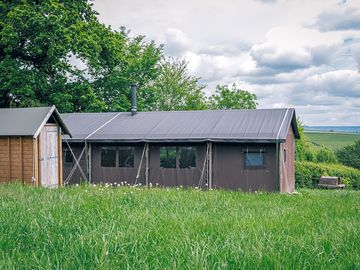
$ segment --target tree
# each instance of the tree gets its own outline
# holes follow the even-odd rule
[[[210,109],[218,109],[222,110],[231,109],[256,109],[257,103],[256,101],[257,99],[256,95],[244,90],[239,89],[235,83],[234,83],[230,89],[228,85],[217,85],[215,94],[210,97],[208,103]]]
[[[129,38],[127,30],[123,28],[118,31],[114,31],[99,22],[90,2],[86,0],[73,1],[69,0],[26,0],[22,1],[0,1],[0,71],[2,75],[0,79],[0,107],[9,107],[13,104],[9,98],[10,94],[19,98],[19,107],[47,105],[54,104],[63,112],[80,111],[97,111],[130,110],[130,83],[134,81],[140,84],[139,94],[146,97],[145,93],[148,86],[156,77],[158,65],[162,55],[162,46],[157,46],[152,42],[148,43],[144,42],[144,37]]]
[[[353,144],[349,145],[348,145],[341,149],[336,152],[338,159],[342,164],[353,167],[359,169],[360,169],[360,139]]]
[[[295,158],[299,161],[308,161],[326,163],[337,163],[338,161],[336,156],[333,150],[329,149],[322,145],[319,147],[315,147],[311,142],[304,132],[304,127],[302,122],[297,118],[297,122],[298,130],[300,135],[300,139],[296,140],[296,154]]]
[[[164,111],[179,110],[197,110],[206,109],[206,99],[203,90],[205,86],[199,83],[200,78],[194,77],[188,74],[186,59],[181,60],[170,58],[162,60],[160,67],[159,75],[155,81],[153,87],[152,86],[153,95],[149,101],[149,110],[160,110]]]

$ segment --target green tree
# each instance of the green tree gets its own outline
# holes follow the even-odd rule
[[[326,163],[337,163],[338,161],[334,151],[325,147],[326,146],[315,147],[311,142],[304,132],[304,127],[302,122],[297,118],[297,124],[300,136],[300,139],[296,140],[296,154],[295,158],[299,161],[308,161]]]
[[[200,78],[189,75],[187,68],[187,63],[184,58],[183,60],[168,58],[161,62],[159,74],[152,87],[152,95],[151,99],[148,99],[148,105],[150,110],[160,110],[164,111],[179,110],[197,110],[206,109],[206,99],[203,90],[205,86],[199,83]]]
[[[139,95],[146,100],[147,90],[148,85],[156,78],[158,63],[162,55],[162,47],[158,47],[152,42],[148,43],[144,42],[144,37],[129,38],[127,30],[114,31],[99,22],[90,2],[86,0],[46,0],[42,1],[32,0],[22,1],[0,1],[0,71],[2,75],[0,79],[0,107],[8,107],[12,105],[9,95],[11,93],[19,99],[19,107],[55,104],[62,112],[79,111],[96,111],[129,110],[130,83],[134,81],[140,84]]]
[[[360,140],[357,140],[355,143],[344,147],[336,152],[338,159],[342,164],[353,167],[359,169],[360,169]]]
[[[303,123],[299,120],[301,119],[297,119],[297,122],[298,130],[301,138],[296,140],[296,152],[295,150],[296,155],[295,156],[296,160],[301,161],[315,161],[316,159],[316,151],[314,147],[311,143],[309,139],[305,134],[304,132],[304,128]]]
[[[256,109],[257,103],[256,101],[257,99],[256,95],[244,90],[239,89],[235,83],[234,83],[231,88],[227,85],[217,85],[215,94],[210,97],[208,103],[209,108],[214,110],[218,109],[222,110],[231,109]]]

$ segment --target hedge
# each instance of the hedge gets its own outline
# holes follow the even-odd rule
[[[348,187],[356,189],[360,189],[360,170],[342,165],[337,164],[319,163],[312,162],[306,161],[296,161],[295,166],[295,171],[296,187],[314,187],[321,176],[325,175],[332,176],[337,176],[341,177],[343,183]]]

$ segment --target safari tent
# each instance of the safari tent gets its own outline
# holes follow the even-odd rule
[[[296,121],[295,109],[290,108],[280,109],[233,110],[208,111],[135,112],[85,113],[62,114],[64,121],[74,137],[63,136],[64,158],[63,167],[65,183],[78,183],[85,180],[94,183],[104,182],[168,186],[188,186],[204,188],[220,188],[249,191],[263,190],[268,191],[293,192],[295,187],[294,171],[295,139],[299,137]]]
[[[0,109],[0,183],[7,183],[15,181],[19,181],[23,183],[28,183],[36,186],[55,187],[62,185],[62,133],[72,136],[62,120],[60,115],[55,107],[23,108]]]

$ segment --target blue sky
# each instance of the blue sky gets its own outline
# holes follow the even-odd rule
[[[221,1],[211,0],[184,0],[180,1],[162,0],[143,1],[139,0],[95,0],[94,7],[100,14],[99,20],[115,29],[124,26],[131,30],[132,35],[146,35],[148,40],[154,40],[159,44],[165,44],[165,53],[169,56],[188,59],[191,74],[201,78],[202,83],[207,85],[206,91],[209,95],[214,91],[216,84],[231,84],[236,83],[242,88],[258,95],[259,108],[294,107],[303,122],[309,125],[360,125],[360,1],[333,0],[225,0]]]

